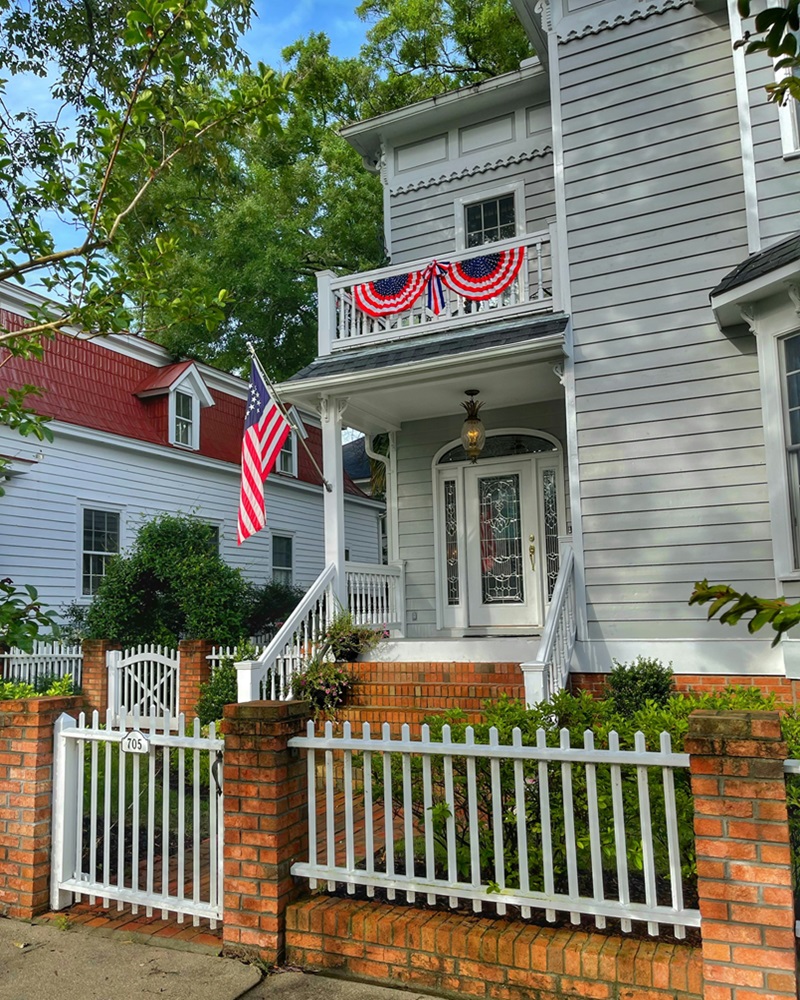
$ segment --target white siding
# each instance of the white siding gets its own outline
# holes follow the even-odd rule
[[[447,443],[458,438],[464,419],[454,416],[446,419],[420,421],[406,424],[398,435],[398,505],[400,557],[406,564],[406,588],[407,636],[412,637],[426,637],[436,633],[435,553],[434,546],[432,466],[434,454]],[[553,401],[521,407],[480,411],[486,429],[521,427],[547,432],[561,442],[563,451],[565,439],[565,422],[563,401]],[[411,613],[417,613],[417,620],[412,622]]]
[[[220,527],[220,554],[230,565],[240,567],[247,578],[260,583],[271,576],[271,532],[293,537],[295,583],[308,587],[323,568],[324,552],[321,490],[307,489],[274,476],[266,481],[267,528],[238,547],[235,535],[239,488],[239,468],[218,463],[213,466],[175,459],[165,450],[137,451],[98,441],[79,441],[56,429],[56,442],[40,446],[45,458],[30,471],[5,482],[6,496],[0,499],[0,575],[39,587],[43,603],[55,608],[80,598],[81,508],[121,510],[122,547],[131,545],[141,522],[158,513],[189,513]],[[354,558],[368,562],[378,561],[377,510],[346,500],[346,536]],[[33,454],[37,449],[26,443],[23,450],[12,434],[4,429],[0,433],[0,452]]]
[[[706,577],[768,592],[773,588],[758,374],[753,337],[726,338],[719,333],[708,305],[708,293],[718,280],[747,255],[742,169],[729,32],[689,6],[561,45],[559,54],[576,385],[576,399],[589,629],[589,638],[623,639],[709,636],[704,613],[686,605],[694,580]]]

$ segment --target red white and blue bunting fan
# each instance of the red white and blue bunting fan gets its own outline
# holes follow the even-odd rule
[[[399,313],[409,309],[424,291],[426,284],[426,272],[410,272],[356,285],[352,291],[357,307],[369,315],[377,317]]]
[[[497,296],[510,286],[516,278],[524,261],[525,246],[474,257],[451,264],[443,277],[444,284],[465,298],[472,300],[485,300]]]

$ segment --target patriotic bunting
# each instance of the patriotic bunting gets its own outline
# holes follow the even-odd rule
[[[363,312],[375,317],[396,314],[410,309],[423,293],[427,292],[426,309],[437,316],[444,311],[446,304],[445,285],[463,298],[471,300],[484,300],[496,297],[511,285],[517,277],[524,261],[525,246],[477,256],[454,263],[433,261],[422,271],[397,275],[354,286],[353,292],[355,303]]]
[[[471,300],[485,300],[497,296],[512,284],[519,272],[524,259],[525,247],[519,247],[475,257],[451,264],[443,278],[445,284],[460,295]]]
[[[409,309],[424,291],[426,282],[426,272],[411,272],[360,284],[354,287],[353,293],[356,304],[363,312],[376,317],[398,313]]]
[[[427,309],[437,316],[444,311],[446,303],[445,295],[442,283],[450,266],[448,263],[440,263],[435,260],[428,266],[423,273],[427,286]]]

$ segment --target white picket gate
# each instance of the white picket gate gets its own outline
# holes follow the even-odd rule
[[[195,924],[206,917],[214,928],[223,915],[223,799],[222,778],[223,740],[217,737],[212,723],[207,736],[201,735],[200,721],[195,718],[191,734],[186,734],[184,715],[179,717],[175,734],[168,714],[158,725],[143,726],[139,718],[126,719],[124,711],[117,726],[109,711],[103,728],[95,711],[88,726],[83,712],[77,720],[64,713],[56,723],[54,745],[53,818],[51,906],[59,910],[86,896],[93,905],[99,897],[107,908],[114,899],[119,909],[130,903],[134,914],[143,906],[148,916],[159,909],[165,919],[170,912],[177,913],[179,922],[191,915]]]
[[[108,694],[108,707],[112,714],[114,725],[118,724],[125,712],[130,720],[136,712],[144,725],[159,721],[169,714],[174,728],[177,724],[180,684],[180,651],[152,644],[143,644],[126,650],[112,650],[107,653],[107,665],[109,673]]]

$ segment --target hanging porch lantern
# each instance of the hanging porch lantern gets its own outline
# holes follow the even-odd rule
[[[470,398],[460,403],[467,414],[461,432],[461,442],[468,457],[474,465],[485,444],[485,428],[479,416],[479,411],[483,404],[473,398],[480,393],[475,389],[469,389],[464,392]]]

